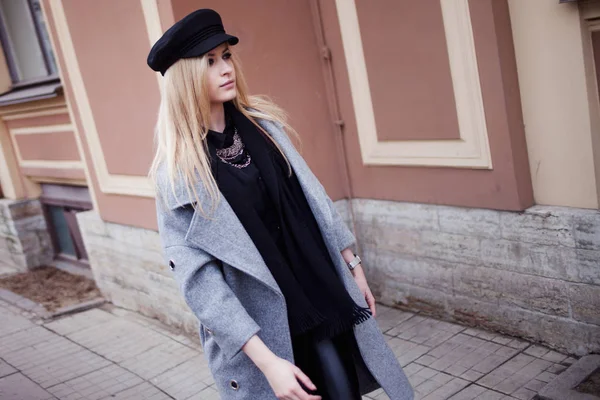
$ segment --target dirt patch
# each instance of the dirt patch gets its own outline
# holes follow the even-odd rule
[[[50,313],[64,306],[68,306],[101,297],[101,293],[93,281],[83,276],[71,274],[53,267],[43,266],[27,272],[0,278],[0,287],[22,296],[43,305]]]
[[[575,390],[581,393],[585,393],[595,395],[600,395],[600,369],[597,369],[584,381],[575,388]]]

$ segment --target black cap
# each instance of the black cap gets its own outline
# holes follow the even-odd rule
[[[239,39],[234,36],[226,34],[222,22],[220,15],[215,11],[210,9],[200,9],[193,12],[182,19],[169,28],[153,46],[148,56],[147,61],[148,66],[155,71],[160,72],[162,76],[168,68],[181,58],[186,58],[199,57],[225,42],[234,45],[238,43]]]

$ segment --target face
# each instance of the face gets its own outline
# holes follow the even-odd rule
[[[207,80],[207,84],[211,103],[223,103],[231,100],[235,98],[237,93],[236,88],[236,80],[235,71],[231,57],[231,52],[227,43],[224,43],[209,52],[204,56],[208,59]]]

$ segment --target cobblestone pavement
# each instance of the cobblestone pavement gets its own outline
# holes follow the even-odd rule
[[[198,400],[219,398],[198,341],[151,319],[108,305],[44,323],[33,315],[0,301],[0,400],[89,399],[189,399]],[[415,389],[417,399],[427,400],[514,399],[531,399],[540,388],[575,361],[563,354],[520,340],[385,307],[379,305],[377,320]],[[380,389],[363,398],[380,400],[389,398]]]

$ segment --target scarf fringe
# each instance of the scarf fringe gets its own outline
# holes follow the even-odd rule
[[[340,315],[335,318],[323,319],[322,323],[318,326],[313,325],[309,326],[305,325],[304,327],[309,329],[301,329],[301,333],[305,333],[311,330],[311,335],[317,340],[334,337],[350,330],[355,326],[368,320],[373,315],[369,308],[364,308],[355,304],[352,310],[352,314],[350,318],[342,318]]]

